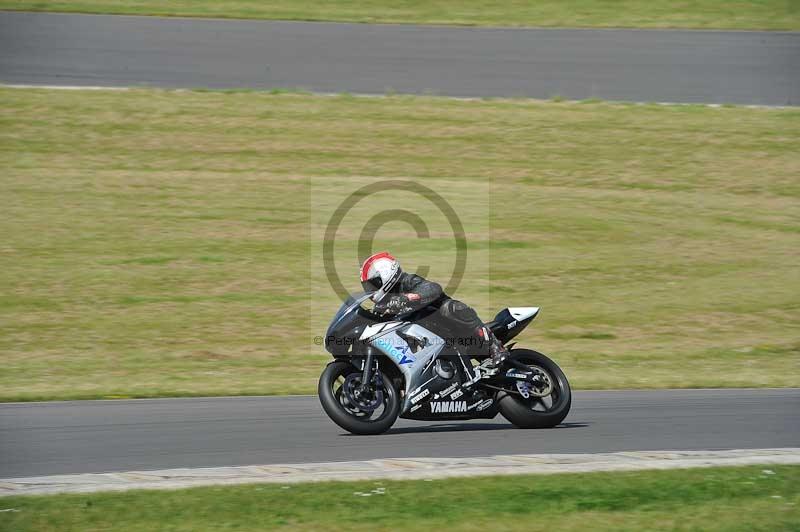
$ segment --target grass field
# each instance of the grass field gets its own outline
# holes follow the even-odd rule
[[[182,490],[0,498],[0,509],[16,510],[0,513],[0,530],[28,531],[165,530],[177,531],[226,530],[391,530],[413,528],[475,531],[482,530],[668,530],[783,531],[796,530],[800,519],[800,466],[768,466],[762,467],[502,477],[425,481],[398,481],[277,485],[267,484]]]
[[[0,236],[0,400],[311,392],[328,355],[312,342],[337,307],[311,284],[313,184],[330,182],[331,190],[388,177],[413,178],[437,190],[466,195],[491,188],[490,234],[470,234],[471,253],[487,252],[489,278],[468,278],[456,296],[474,304],[486,320],[505,305],[541,305],[544,312],[519,339],[557,359],[577,388],[748,387],[800,385],[800,269],[800,109],[761,109],[504,100],[468,101],[428,97],[373,98],[242,92],[21,90],[0,88]],[[409,267],[434,263],[433,278],[445,276],[439,240],[421,241],[400,225],[378,241],[399,252]],[[357,289],[356,263],[351,260],[349,286]]]
[[[505,1],[489,0],[406,0],[391,2],[384,0],[354,0],[340,1],[310,0],[303,2],[288,0],[173,0],[166,2],[155,0],[0,0],[0,9],[119,14],[175,16],[387,23],[444,24],[490,26],[682,28],[800,30],[800,4],[795,0],[753,0],[749,1],[699,0],[676,2],[665,0],[542,0],[534,1],[512,0]]]

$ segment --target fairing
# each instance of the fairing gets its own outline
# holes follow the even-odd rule
[[[506,343],[518,335],[539,313],[539,307],[509,307],[499,312],[495,317],[495,319],[487,324],[494,334],[501,342]]]
[[[356,344],[363,329],[375,322],[374,315],[361,308],[361,304],[372,296],[371,291],[360,294],[355,294],[348,297],[343,303],[335,315],[326,332],[325,339],[325,349],[335,356],[342,356],[352,352],[352,347]]]

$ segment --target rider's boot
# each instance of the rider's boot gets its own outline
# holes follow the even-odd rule
[[[497,339],[488,327],[483,326],[479,330],[479,336],[485,340],[489,345],[488,351],[491,358],[483,364],[488,368],[499,368],[506,360],[510,354],[509,350]]]
[[[495,337],[490,347],[491,359],[491,366],[498,368],[507,360],[510,355],[509,350],[498,340]]]

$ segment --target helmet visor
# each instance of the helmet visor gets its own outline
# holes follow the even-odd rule
[[[383,283],[380,277],[376,275],[376,277],[362,282],[362,287],[365,292],[373,292],[378,291],[381,287]]]

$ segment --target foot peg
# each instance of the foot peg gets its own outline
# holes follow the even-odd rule
[[[470,387],[482,379],[486,377],[492,376],[497,374],[499,368],[493,367],[491,359],[486,359],[478,365],[473,367],[474,377],[462,384],[462,388],[468,388]]]
[[[481,373],[486,376],[492,376],[497,374],[499,370],[499,366],[495,365],[493,359],[487,357],[482,363],[478,365],[475,369],[480,368]]]

